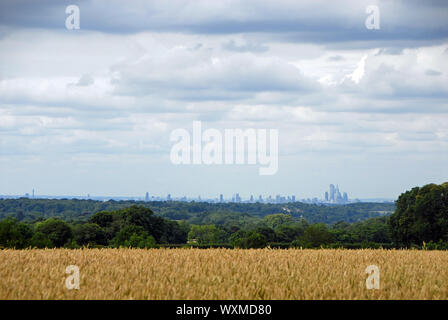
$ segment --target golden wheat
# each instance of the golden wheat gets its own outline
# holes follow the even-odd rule
[[[254,250],[202,249],[85,249],[79,250],[60,249],[32,250],[0,250],[0,299],[448,299],[448,252],[407,250],[279,250],[266,249]],[[380,268],[380,290],[370,290],[366,288],[366,267],[373,264]],[[68,290],[65,283],[68,276],[65,272],[68,265],[77,265],[80,271],[80,289]]]

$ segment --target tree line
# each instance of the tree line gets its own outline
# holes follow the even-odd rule
[[[342,221],[330,226],[321,223],[311,224],[302,218],[297,220],[288,214],[271,214],[250,225],[233,223],[229,225],[220,225],[208,224],[200,225],[190,224],[184,221],[175,221],[156,216],[151,209],[136,205],[115,211],[105,211],[97,213],[90,217],[88,221],[78,221],[72,224],[57,218],[50,218],[43,221],[29,222],[20,221],[16,218],[9,217],[0,221],[0,247],[21,249],[31,247],[39,248],[64,247],[68,248],[91,247],[124,247],[147,248],[162,246],[184,245],[199,246],[223,246],[243,248],[261,248],[269,245],[278,246],[297,246],[309,248],[323,246],[362,243],[366,245],[374,243],[389,244],[391,240],[387,231],[386,217],[369,219],[365,221],[351,224]]]
[[[20,220],[30,221],[43,220],[53,217],[62,219],[68,222],[87,221],[93,214],[104,211],[113,211],[137,205],[149,208],[158,216],[173,220],[182,220],[192,224],[213,224],[222,225],[229,222],[246,223],[250,224],[260,220],[267,215],[279,213],[289,214],[296,219],[303,218],[312,223],[319,223],[331,224],[341,221],[351,223],[392,213],[396,206],[392,203],[356,203],[344,205],[320,205],[297,202],[282,204],[256,203],[221,203],[166,201],[117,201],[111,200],[105,201],[70,199],[39,199],[21,198],[19,199],[0,199],[0,219],[8,217],[16,217]]]
[[[329,224],[311,221],[291,213],[293,207],[288,207],[290,212],[252,215],[244,212],[202,212],[202,203],[186,207],[197,211],[194,219],[176,220],[169,219],[145,206],[136,204],[115,210],[101,211],[94,214],[82,215],[82,219],[64,219],[53,216],[46,219],[39,217],[33,220],[21,209],[13,215],[9,214],[0,221],[0,248],[33,248],[58,247],[74,248],[85,247],[126,247],[145,248],[171,246],[193,246],[200,247],[221,246],[235,248],[291,247],[314,248],[324,247],[333,248],[341,247],[350,248],[392,248],[409,247],[433,249],[448,249],[448,182],[440,185],[432,184],[415,188],[400,195],[395,204],[397,209],[390,215],[383,215],[351,223],[342,220]],[[88,204],[98,206],[98,202]],[[27,206],[31,200],[26,198]]]
[[[15,218],[9,217],[0,221],[0,247],[15,248],[20,249],[30,247],[42,248],[49,247],[59,247],[76,248],[84,246],[97,247],[155,247],[157,243],[168,243],[177,244],[186,242],[188,230],[186,224],[155,216],[150,209],[139,206],[133,206],[115,211],[104,211],[91,216],[87,222],[78,221],[74,223],[70,223],[58,218],[50,218],[45,220],[28,223],[22,222]]]

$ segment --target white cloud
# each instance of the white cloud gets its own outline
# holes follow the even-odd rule
[[[356,68],[351,74],[347,75],[347,78],[349,78],[355,82],[358,85],[365,73],[365,62],[368,56],[369,55],[364,55],[358,63]]]

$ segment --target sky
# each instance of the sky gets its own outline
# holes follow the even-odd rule
[[[336,184],[352,198],[394,198],[415,186],[448,181],[448,3],[444,1],[321,1],[245,0],[207,1],[203,0],[117,1],[48,1],[1,0],[0,5],[0,195],[20,195],[35,189],[36,194],[55,195],[131,196],[157,195],[217,197],[221,193],[227,198],[238,192],[241,196],[294,195],[299,198],[322,197],[330,183]],[[259,175],[259,165],[173,164],[169,156],[174,143],[169,139],[172,131],[180,127],[192,133],[193,121],[201,121],[203,129],[271,129],[278,130],[278,171],[272,175]],[[66,8],[69,4],[79,7],[79,29],[66,29]],[[379,8],[379,29],[366,28],[369,4]]]

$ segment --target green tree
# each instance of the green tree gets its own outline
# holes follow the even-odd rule
[[[19,222],[14,218],[6,218],[0,222],[0,247],[13,248],[20,249],[25,248],[30,245],[30,240],[33,234],[32,229],[27,225],[23,223]]]
[[[190,230],[188,234],[188,239],[191,240],[195,239],[199,244],[218,244],[226,242],[226,232],[222,229],[214,225],[193,225]]]
[[[190,226],[186,223],[182,221],[180,222],[174,221],[170,221],[166,220],[164,224],[164,228],[163,233],[160,239],[160,243],[167,243],[174,244],[187,243],[188,233],[190,230]]]
[[[267,240],[265,236],[253,230],[251,230],[246,233],[242,232],[232,238],[231,237],[231,242],[235,247],[240,248],[246,249],[253,248],[262,248],[266,247],[267,243]]]
[[[105,233],[100,226],[94,223],[84,223],[86,224],[81,224],[74,227],[74,239],[78,245],[82,246],[91,245],[107,245],[107,239]]]
[[[229,242],[232,246],[237,247],[241,247],[242,243],[241,244],[242,239],[246,236],[247,232],[243,230],[238,230],[230,235],[229,240]]]
[[[304,233],[305,227],[304,229],[303,225],[298,223],[299,224],[287,225],[282,225],[276,229],[276,237],[277,241],[282,242],[290,242],[302,236]]]
[[[22,221],[25,217],[25,215],[22,209],[18,209],[16,213],[16,218],[18,221]]]
[[[265,237],[267,242],[273,242],[277,241],[277,236],[275,231],[271,228],[263,226],[259,227],[254,230],[259,233]]]
[[[41,232],[35,232],[32,237],[30,241],[30,246],[34,248],[50,248],[54,247],[54,245],[50,239],[44,234]]]
[[[416,187],[400,195],[396,202],[396,209],[390,218],[390,226],[392,238],[396,244],[400,245],[409,246],[413,244],[420,245],[424,242],[448,241],[448,182],[439,185],[433,184],[429,184],[422,187]]]
[[[129,239],[124,242],[124,246],[126,247],[137,248],[152,248],[156,247],[156,243],[155,238],[149,235],[133,233]]]
[[[121,228],[131,225],[137,226],[141,226],[149,235],[151,235],[159,242],[164,233],[167,229],[166,220],[160,217],[155,216],[151,209],[140,206],[132,205],[134,206],[117,211],[117,213],[120,217],[121,223]]]
[[[273,229],[275,229],[283,225],[290,225],[294,223],[294,219],[291,215],[283,214],[272,214],[264,217],[263,220],[266,225],[267,226]]]
[[[47,236],[51,241],[55,247],[63,247],[67,243],[71,242],[73,237],[73,233],[69,225],[65,222],[61,220],[53,218],[51,218],[37,224],[35,231],[40,232]]]
[[[99,212],[93,215],[89,220],[90,222],[98,225],[103,228],[105,228],[110,227],[113,221],[115,216],[113,212],[106,212],[102,211],[104,212]]]
[[[155,239],[145,231],[143,227],[134,225],[127,225],[117,233],[116,237],[114,238],[112,242],[114,246],[119,247],[123,246],[126,247],[142,248],[149,247],[155,247],[156,243]]]
[[[333,235],[328,229],[326,225],[321,223],[317,223],[319,224],[314,224],[310,225],[305,229],[304,234],[300,239],[299,244],[304,247],[309,247],[313,248],[328,244],[333,241]]]

